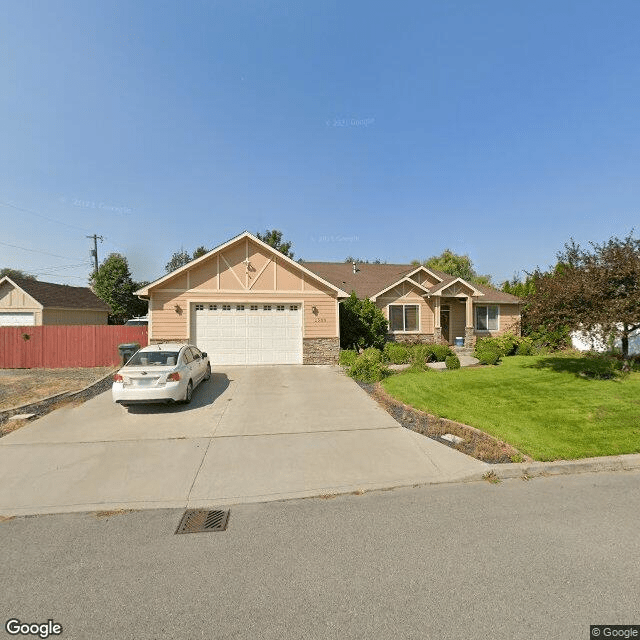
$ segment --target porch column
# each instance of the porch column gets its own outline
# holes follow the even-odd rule
[[[439,343],[442,337],[441,322],[441,300],[440,296],[434,296],[433,300],[434,302],[434,342]]]
[[[473,300],[472,296],[467,296],[466,301],[466,310],[465,333],[465,347],[469,348],[473,348],[475,344],[475,337],[473,323]]]

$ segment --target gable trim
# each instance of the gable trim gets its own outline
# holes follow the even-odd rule
[[[13,287],[21,292],[31,300],[35,303],[36,308],[44,309],[44,305],[40,302],[18,285],[8,276],[5,276],[0,279],[0,285],[6,282],[10,283]]]
[[[409,277],[412,274],[407,274],[406,276],[377,293],[373,296],[368,299],[375,302],[377,298],[381,296],[388,291],[404,283],[408,282],[413,285],[422,290],[427,294],[429,293],[429,289],[420,284]],[[403,296],[404,294],[404,288],[403,290]]]
[[[453,281],[442,284],[438,286],[434,289],[430,290],[430,295],[441,295],[440,292],[445,289],[457,283],[460,283],[465,286],[469,287],[472,291],[472,296],[485,296],[485,294],[480,291],[470,283],[460,277],[456,277]]]
[[[221,251],[244,238],[254,242],[280,259],[306,274],[310,276],[315,280],[320,282],[328,288],[336,292],[337,297],[349,297],[349,294],[324,279],[275,249],[246,230],[241,234],[218,246],[202,256],[188,263],[168,274],[154,281],[135,292],[135,295],[142,297],[148,297],[150,289],[155,287],[183,272],[188,270],[218,254],[218,262]],[[218,279],[220,272],[218,268]]]

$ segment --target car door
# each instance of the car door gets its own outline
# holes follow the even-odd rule
[[[196,379],[194,384],[198,384],[203,378],[205,374],[205,370],[204,363],[201,352],[195,347],[189,347],[193,358],[192,364],[194,375]]]
[[[194,388],[198,384],[197,376],[197,370],[194,366],[194,361],[193,356],[189,347],[184,347],[182,356],[183,360],[185,369],[185,377],[192,380]]]

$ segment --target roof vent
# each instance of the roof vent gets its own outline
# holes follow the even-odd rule
[[[353,269],[353,273],[356,274],[356,273],[361,270],[357,267],[357,265],[355,261],[352,263]]]

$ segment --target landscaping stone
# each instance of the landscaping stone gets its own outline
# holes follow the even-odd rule
[[[17,414],[12,416],[7,419],[9,420],[28,420],[37,415],[34,413],[24,413],[22,414]]]
[[[459,444],[464,442],[464,439],[458,436],[451,434],[448,433],[443,435],[442,434],[441,438],[454,444]]]

